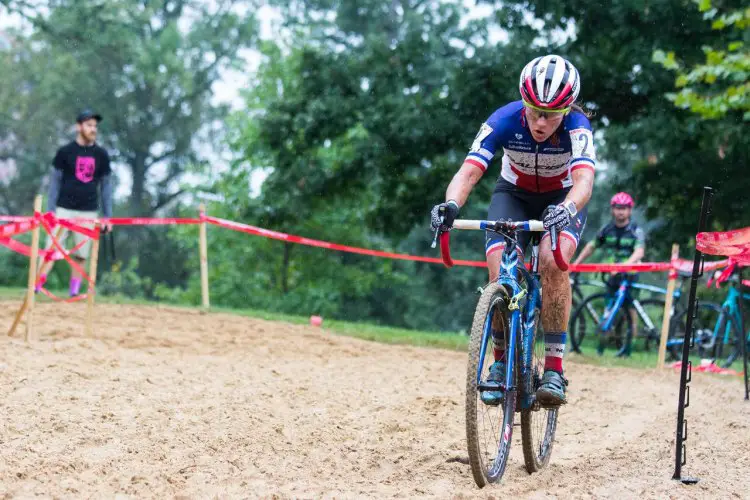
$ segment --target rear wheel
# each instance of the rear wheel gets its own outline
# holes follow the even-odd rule
[[[714,358],[720,355],[719,337],[723,337],[727,315],[720,306],[712,303],[698,303],[695,318],[693,322],[694,332],[694,341],[693,352],[700,358]],[[687,310],[682,310],[671,320],[668,343],[668,350],[672,359],[678,361],[682,360],[683,346],[687,324]],[[715,331],[720,333],[715,335]]]
[[[549,409],[541,408],[534,398],[530,408],[521,410],[521,421],[522,443],[526,470],[530,473],[538,472],[548,464],[550,460],[558,418],[558,408]],[[535,337],[531,343],[532,347],[531,380],[530,395],[534,395],[540,386],[544,371],[545,353],[544,337],[539,326],[539,314],[537,310],[536,317]]]
[[[465,405],[467,442],[469,461],[476,484],[480,487],[499,481],[503,475],[506,467],[511,444],[516,404],[516,390],[506,391],[503,401],[497,406],[486,405],[480,398],[479,383],[487,380],[489,369],[494,361],[493,351],[495,341],[490,333],[490,325],[499,325],[505,333],[501,348],[507,352],[507,343],[509,327],[508,295],[504,287],[494,281],[484,289],[478,303],[473,320],[469,345],[469,356],[467,370],[466,397]],[[516,387],[517,374],[515,368],[512,377],[512,387]]]
[[[723,354],[726,354],[726,358],[721,361],[721,366],[725,368],[730,367],[733,362],[739,359],[742,360],[742,346],[739,340],[743,338],[743,336],[739,326],[736,320],[731,322],[731,329],[727,343],[723,347]],[[750,348],[750,346],[747,336],[745,339],[746,344],[745,349]],[[719,331],[723,334],[723,330]]]

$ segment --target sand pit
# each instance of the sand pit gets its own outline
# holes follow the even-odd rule
[[[518,431],[503,484],[476,490],[466,461],[463,399],[465,353],[384,345],[335,336],[316,328],[175,308],[97,305],[96,338],[85,338],[84,305],[37,305],[34,324],[42,339],[30,345],[19,339],[0,338],[0,398],[3,418],[0,427],[0,497],[111,498],[233,498],[277,495],[281,497],[578,497],[663,498],[750,497],[750,403],[743,402],[740,379],[694,374],[689,420],[688,471],[703,479],[692,488],[671,481],[677,374],[605,368],[569,363],[570,403],[562,411],[551,467],[531,477],[525,473]],[[6,330],[18,303],[1,302],[1,324]]]

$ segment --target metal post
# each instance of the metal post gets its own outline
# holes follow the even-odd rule
[[[690,348],[693,343],[693,325],[697,307],[697,301],[696,296],[698,279],[702,274],[703,255],[696,247],[689,294],[686,328],[684,336],[682,360],[677,416],[677,421],[675,447],[675,467],[673,478],[687,484],[694,484],[698,482],[697,478],[682,477],[682,467],[686,462],[686,451],[685,442],[687,438],[687,422],[684,417],[685,408],[689,405],[689,383],[691,379],[691,364],[689,360]],[[705,231],[710,211],[711,200],[713,196],[713,189],[709,187],[704,187],[701,209],[698,227],[698,232]]]

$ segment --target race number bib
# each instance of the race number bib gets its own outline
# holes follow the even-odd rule
[[[494,131],[490,126],[485,123],[483,123],[481,127],[472,144],[470,151],[473,152],[477,152],[481,149],[481,145],[484,140]]]
[[[596,159],[595,149],[593,143],[593,136],[591,130],[583,128],[575,129],[570,132],[571,142],[572,158],[587,158],[592,160]]]

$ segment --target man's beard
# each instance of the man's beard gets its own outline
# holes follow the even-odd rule
[[[86,142],[90,143],[94,143],[96,139],[96,133],[88,134],[82,133],[82,136]]]

